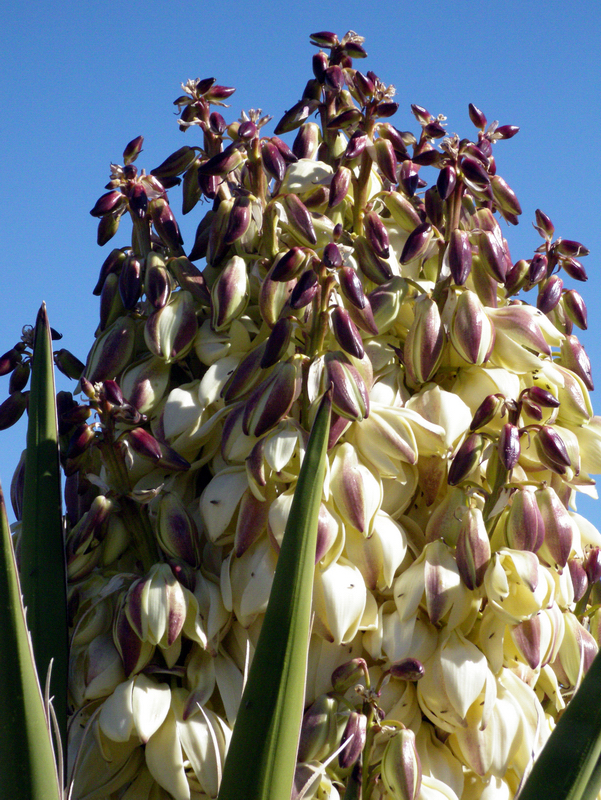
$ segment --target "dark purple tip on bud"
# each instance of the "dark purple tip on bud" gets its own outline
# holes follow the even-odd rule
[[[587,577],[590,584],[596,584],[601,578],[601,549],[597,546],[591,549],[583,565]]]
[[[565,239],[559,239],[554,246],[557,252],[564,256],[571,257],[582,257],[586,256],[591,252],[586,247],[579,242]]]
[[[339,42],[337,35],[335,33],[327,31],[322,31],[310,34],[311,43],[317,46],[329,48],[335,47]]]
[[[458,285],[464,285],[472,269],[472,250],[468,232],[458,229],[454,229],[451,234],[447,252],[449,267],[453,281]]]
[[[475,104],[470,103],[468,107],[468,111],[470,119],[475,126],[477,128],[481,130],[485,128],[487,123],[487,119],[483,112],[474,105]]]
[[[508,423],[502,427],[498,442],[498,452],[501,462],[508,471],[514,468],[519,460],[521,450],[519,430],[516,425]]]
[[[251,120],[246,120],[241,123],[238,127],[237,134],[240,139],[244,139],[248,140],[252,139],[256,137],[258,133],[258,129],[256,124]]]
[[[444,202],[452,193],[456,184],[456,171],[454,167],[450,165],[445,165],[440,171],[437,181],[437,186],[440,198]]]
[[[277,321],[272,330],[267,341],[260,363],[261,368],[265,369],[275,364],[280,360],[287,349],[291,339],[293,327],[292,319],[286,317]]]
[[[129,142],[124,149],[123,154],[124,165],[128,165],[135,161],[142,150],[143,142],[144,141],[143,136],[138,136]]]
[[[400,259],[400,263],[404,265],[423,256],[427,250],[432,237],[433,229],[432,224],[424,222],[420,224],[409,234],[402,251]]]
[[[488,395],[482,402],[476,411],[472,419],[470,426],[470,430],[474,431],[488,424],[492,420],[499,410],[503,402],[503,398],[498,395]]]
[[[341,267],[343,262],[339,247],[334,243],[328,243],[325,247],[323,253],[323,262],[326,267],[332,269]]]
[[[575,290],[569,290],[563,293],[563,302],[566,312],[573,323],[583,330],[587,330],[587,310],[585,302],[579,293]]]
[[[312,269],[305,271],[300,277],[290,296],[289,301],[290,307],[297,310],[306,306],[313,300],[319,289],[318,277]]]
[[[124,398],[121,389],[115,380],[109,379],[103,382],[103,392],[107,401],[113,405],[121,406],[124,402]]]
[[[345,745],[339,755],[339,764],[342,769],[348,769],[358,760],[362,753],[366,741],[367,719],[365,715],[355,711],[351,711],[341,739],[341,745]]]
[[[547,256],[541,253],[536,253],[531,260],[528,271],[528,279],[530,283],[535,284],[542,280],[546,276],[548,261]]]
[[[287,282],[295,278],[300,272],[306,260],[306,256],[303,250],[299,247],[293,247],[277,261],[271,274],[271,279],[280,282]]]
[[[412,682],[420,680],[424,676],[425,672],[424,666],[417,658],[407,657],[391,665],[389,671],[392,677]]]
[[[542,407],[552,408],[556,408],[560,406],[560,402],[554,395],[538,386],[534,386],[529,388],[527,393],[529,398]]]
[[[545,283],[540,285],[540,289],[537,299],[537,308],[545,314],[550,313],[558,304],[562,296],[563,282],[557,275],[552,275]]]
[[[347,310],[337,305],[332,312],[332,326],[335,338],[344,351],[359,359],[363,358],[364,354],[364,349],[361,336],[357,327],[351,318]]]
[[[448,476],[448,484],[452,486],[456,485],[466,478],[475,468],[479,463],[485,444],[485,440],[481,434],[477,433],[473,433],[466,438],[458,450],[453,459],[450,466]]]
[[[536,223],[535,227],[543,238],[550,241],[553,235],[555,229],[551,219],[538,208],[535,212]]]
[[[554,428],[550,426],[542,426],[536,436],[535,441],[538,453],[546,467],[560,474],[564,474],[566,468],[571,466],[571,461],[566,448],[564,441]]]
[[[127,435],[128,440],[133,450],[143,457],[157,462],[162,456],[162,451],[158,441],[145,429],[138,427],[129,431]]]
[[[372,248],[377,255],[384,259],[388,259],[390,254],[389,245],[389,238],[388,231],[382,220],[376,212],[372,211],[368,211],[365,215],[364,220],[365,235]]]
[[[574,258],[568,257],[560,258],[560,263],[565,272],[572,278],[581,282],[585,282],[589,279],[585,269],[581,263]]]
[[[286,169],[286,163],[279,149],[276,145],[269,141],[261,141],[261,153],[264,166],[269,175],[279,182],[283,180]]]
[[[499,139],[509,139],[516,135],[520,130],[518,126],[508,125],[504,125],[496,128],[495,132],[495,137]]]
[[[209,117],[209,124],[212,132],[218,135],[222,135],[226,131],[227,127],[227,123],[223,117],[219,112],[213,111]]]
[[[344,155],[344,159],[352,160],[358,158],[365,149],[369,141],[369,137],[362,130],[356,130],[349,139]]]
[[[124,195],[119,191],[113,190],[101,196],[89,213],[94,217],[98,218],[117,210],[122,206],[125,200]]]
[[[349,267],[344,267],[339,271],[338,275],[343,295],[349,300],[352,305],[358,309],[365,308],[367,301],[361,280],[353,268]]]

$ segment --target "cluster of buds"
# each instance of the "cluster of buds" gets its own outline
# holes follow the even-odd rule
[[[127,211],[134,227],[130,243],[109,253],[94,291],[101,299],[95,343],[78,375],[83,403],[64,393],[59,400],[66,483],[72,648],[72,742],[76,798],[216,797],[227,746],[263,618],[311,424],[324,391],[332,391],[332,421],[319,519],[305,713],[299,748],[295,798],[442,798],[513,797],[598,648],[601,626],[586,610],[598,597],[600,533],[574,511],[576,493],[595,494],[593,475],[601,471],[601,419],[592,415],[590,362],[572,327],[586,328],[586,304],[563,280],[585,280],[583,244],[557,237],[549,217],[537,210],[536,228],[544,242],[530,258],[513,262],[501,223],[517,224],[521,205],[497,170],[493,147],[519,129],[491,122],[472,104],[468,114],[478,133],[470,140],[448,132],[444,118],[414,104],[417,135],[392,126],[394,87],[352,65],[366,55],[361,36],[314,33],[313,77],[270,137],[261,131],[270,119],[254,109],[230,124],[214,109],[234,92],[210,79],[189,81],[177,102],[182,130],[201,128],[202,142],[176,151],[148,174],[134,166],[143,146],[141,136],[130,143],[91,215],[100,218],[98,242],[110,241]],[[184,215],[209,200],[191,247],[186,249],[166,192],[182,184]],[[23,350],[17,347],[0,360],[22,392]],[[534,306],[517,296],[538,287]]]

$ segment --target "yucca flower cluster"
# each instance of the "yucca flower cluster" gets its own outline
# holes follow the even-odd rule
[[[196,138],[147,174],[135,166],[143,139],[132,141],[91,213],[99,218],[98,241],[102,246],[116,234],[124,215],[134,224],[131,244],[111,250],[94,291],[100,298],[100,324],[79,383],[83,399],[58,395],[68,518],[67,548],[71,621],[70,743],[76,800],[216,798],[228,743],[261,624],[311,424],[322,395],[330,390],[333,410],[315,564],[312,637],[294,797],[417,800],[512,799],[596,653],[601,634],[598,606],[601,534],[573,510],[577,491],[595,496],[592,474],[601,472],[601,418],[592,416],[590,363],[572,327],[587,328],[585,303],[563,280],[586,281],[583,244],[557,237],[549,217],[535,212],[541,244],[529,258],[513,261],[504,233],[522,212],[518,199],[496,170],[493,146],[518,132],[469,107],[473,141],[450,132],[442,117],[412,105],[419,133],[402,132],[388,121],[398,108],[393,87],[352,65],[366,55],[361,37],[321,32],[310,37],[319,50],[301,100],[285,113],[270,137],[261,133],[270,118],[253,109],[231,124],[216,109],[235,91],[210,79],[188,81],[177,103],[181,128]],[[167,193],[181,183],[184,215],[209,202],[187,254]],[[56,364],[78,379],[83,366],[61,349]],[[3,370],[24,371],[25,343]],[[19,473],[11,494],[19,517]]]

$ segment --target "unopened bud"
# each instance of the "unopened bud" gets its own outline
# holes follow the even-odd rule
[[[416,384],[426,383],[433,377],[441,361],[445,342],[445,337],[441,318],[437,303],[429,296],[423,295],[415,302],[414,313],[414,319],[405,341],[403,349],[403,357],[406,371],[412,382]]]
[[[538,208],[535,212],[536,223],[535,227],[543,238],[550,241],[553,235],[555,228],[549,217]]]
[[[398,179],[396,174],[398,165],[397,157],[392,142],[383,138],[378,138],[375,143],[375,152],[377,165],[384,178],[394,185]]]
[[[260,363],[261,368],[265,369],[277,363],[283,356],[286,352],[290,343],[293,330],[293,325],[292,321],[288,316],[277,321],[272,330],[268,338]]]
[[[292,150],[294,155],[299,159],[310,159],[314,158],[320,143],[320,132],[319,127],[316,123],[310,122],[302,125],[294,141]]]
[[[245,261],[240,256],[233,256],[227,263],[211,289],[212,309],[212,326],[215,331],[221,331],[230,324],[232,320],[240,316],[246,307],[249,299],[249,280]]]
[[[303,272],[290,295],[289,302],[290,307],[296,310],[303,308],[311,302],[319,290],[319,285],[318,278],[314,270],[310,269]]]
[[[479,464],[482,456],[486,441],[482,435],[478,433],[473,433],[467,437],[459,448],[452,461],[449,469],[448,480],[449,485],[454,486],[467,478],[470,474]]]
[[[390,254],[389,245],[389,237],[387,229],[379,215],[372,211],[370,211],[365,214],[364,220],[365,236],[374,252],[380,257],[387,260]]]
[[[14,391],[0,406],[0,430],[4,430],[15,424],[21,417],[27,407],[29,392]]]
[[[436,183],[441,201],[444,201],[451,195],[454,190],[456,183],[456,169],[451,165],[446,165],[441,169]]]
[[[542,426],[535,436],[534,440],[537,453],[543,465],[555,472],[561,475],[565,474],[567,468],[571,466],[571,461],[566,448],[564,441],[554,428],[550,426]]]
[[[564,292],[562,298],[564,307],[567,314],[574,324],[583,330],[587,330],[587,310],[585,302],[579,293],[575,290],[569,290]]]
[[[270,278],[275,281],[287,282],[298,276],[301,272],[306,260],[306,253],[299,247],[293,247],[287,252],[276,257]]]
[[[143,136],[138,136],[129,142],[124,149],[123,154],[124,165],[129,165],[135,161],[140,153],[141,153],[144,139]]]
[[[158,235],[166,246],[174,250],[179,250],[183,242],[178,225],[171,209],[167,201],[162,198],[158,198],[151,203],[151,215],[154,228]]]
[[[482,402],[476,411],[472,419],[469,430],[473,431],[486,426],[496,415],[499,411],[504,401],[502,396],[496,394],[487,396]]]
[[[481,510],[477,508],[469,508],[465,513],[462,519],[456,547],[456,560],[460,576],[468,589],[473,590],[481,586],[491,555],[491,549],[488,535]]]
[[[340,744],[344,746],[339,755],[339,764],[342,769],[346,769],[350,767],[358,760],[362,753],[366,738],[367,724],[367,719],[365,715],[355,711],[351,711],[347,724],[344,730]]]
[[[384,202],[394,221],[404,230],[410,232],[414,231],[421,221],[417,212],[411,203],[401,192],[392,191],[383,195]]]
[[[333,310],[331,316],[333,333],[338,343],[344,351],[359,359],[363,358],[364,354],[364,348],[361,336],[348,311],[340,306],[336,306]]]
[[[401,254],[400,263],[404,265],[425,255],[429,247],[433,232],[433,226],[429,223],[419,223],[410,234],[406,241]]]
[[[425,670],[422,662],[412,657],[408,657],[391,664],[389,671],[392,677],[407,681],[414,682],[419,680],[425,675]]]
[[[480,260],[486,271],[493,279],[500,283],[504,283],[507,271],[507,261],[505,253],[495,233],[485,230],[480,233],[478,237],[478,243],[480,256]]]
[[[367,673],[367,664],[363,658],[357,657],[337,667],[332,674],[331,681],[333,689],[337,692],[343,693],[359,683],[364,679]]]
[[[385,283],[393,277],[392,271],[388,262],[379,257],[372,249],[364,236],[357,236],[354,242],[354,252],[361,270],[368,279],[379,285]]]
[[[142,266],[140,260],[133,256],[129,256],[124,260],[119,277],[119,290],[123,306],[126,310],[130,310],[134,308],[141,294],[142,282]]]
[[[588,276],[584,267],[581,262],[574,258],[562,258],[560,262],[563,269],[570,277],[581,282],[585,282],[588,280]]]
[[[328,385],[332,386],[332,407],[335,412],[346,419],[359,421],[369,416],[369,397],[367,388],[363,379],[358,371],[341,351],[326,353],[324,360]]]
[[[570,335],[565,337],[561,345],[560,351],[561,355],[560,359],[560,363],[576,374],[583,382],[589,391],[593,391],[594,387],[590,360],[578,338],[574,335]]]
[[[422,776],[421,765],[415,742],[415,735],[412,730],[404,728],[395,735],[390,740],[386,746],[381,764],[381,775],[383,783],[387,791],[394,800],[416,800],[420,793]]]
[[[457,351],[468,363],[480,365],[487,361],[492,351],[495,341],[495,330],[492,323],[484,311],[482,304],[474,292],[466,290],[458,298],[449,331],[451,342]]]
[[[502,464],[508,471],[513,469],[518,463],[521,451],[519,430],[517,426],[507,422],[501,429],[501,431],[498,442],[498,453]]]
[[[242,165],[245,160],[243,153],[239,148],[241,146],[234,143],[227,147],[220,153],[214,156],[207,161],[198,166],[198,176],[206,176],[221,177],[226,175]]]
[[[557,564],[559,568],[563,568],[566,564],[571,551],[574,535],[574,529],[571,517],[555,491],[547,486],[535,492],[536,498],[541,514],[545,533],[543,547],[548,554]],[[543,554],[543,558],[550,563],[550,559]]]
[[[303,242],[310,246],[316,245],[317,241],[313,220],[310,213],[297,195],[293,194],[289,194],[284,197],[283,202],[288,220],[288,224],[292,232],[301,238]]]
[[[282,419],[288,414],[294,402],[298,398],[301,388],[301,376],[293,359],[285,362],[279,362],[267,378],[252,391],[245,404],[242,422],[242,428],[245,435],[259,437],[275,426]]]
[[[491,178],[491,185],[495,202],[500,209],[505,212],[517,216],[522,213],[522,209],[516,195],[506,182],[500,176],[495,174]]]
[[[552,275],[545,283],[540,285],[539,293],[537,299],[537,308],[545,314],[549,314],[557,305],[561,299],[563,287],[563,282],[558,275]]]

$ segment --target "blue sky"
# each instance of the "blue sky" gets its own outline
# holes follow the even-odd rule
[[[98,300],[91,294],[107,250],[96,246],[96,223],[88,213],[107,182],[110,161],[120,162],[125,143],[143,133],[146,146],[137,163],[149,170],[183,144],[195,144],[196,130],[179,133],[172,103],[187,78],[215,76],[218,82],[237,87],[225,119],[235,120],[243,109],[259,107],[277,119],[298,99],[311,72],[310,32],[329,29],[341,35],[351,28],[365,37],[369,59],[362,64],[396,87],[400,110],[391,121],[402,129],[417,129],[409,107],[414,102],[448,118],[448,131],[472,137],[474,131],[466,111],[471,101],[491,119],[521,127],[519,135],[495,148],[498,170],[518,195],[524,211],[520,225],[506,232],[513,259],[529,258],[540,241],[531,224],[537,207],[552,218],[558,235],[583,242],[592,252],[584,262],[590,278],[586,284],[566,283],[583,294],[589,309],[589,330],[580,336],[593,362],[593,376],[601,388],[601,272],[601,232],[598,197],[601,169],[593,144],[601,124],[600,80],[601,76],[601,11],[597,2],[546,3],[512,0],[403,3],[329,2],[261,2],[121,2],[89,0],[77,2],[16,3],[3,19],[3,45],[0,51],[0,95],[4,117],[0,135],[7,184],[0,198],[3,286],[0,296],[0,353],[14,345],[24,324],[33,323],[42,299],[46,301],[52,326],[64,333],[61,344],[85,361],[98,319]],[[0,478],[6,492],[25,440],[25,422],[0,433]],[[178,217],[188,246],[200,216],[194,211],[186,218]],[[584,501],[578,509],[601,527],[601,504]],[[0,377],[0,401],[6,396],[8,379]],[[59,378],[58,389],[70,389],[67,379]],[[601,410],[596,391],[592,399],[598,414]]]

